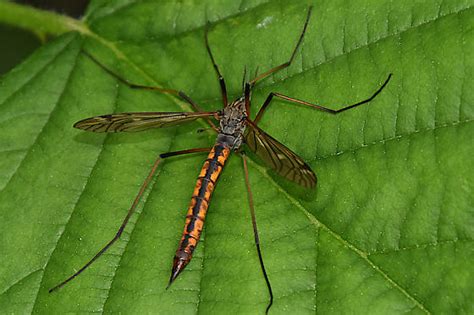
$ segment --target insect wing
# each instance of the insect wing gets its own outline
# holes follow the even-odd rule
[[[131,132],[140,131],[152,128],[158,128],[172,126],[202,118],[213,116],[217,113],[213,112],[131,112],[129,113],[122,113],[97,116],[82,120],[74,124],[74,127],[80,129],[93,132]]]
[[[249,149],[262,159],[267,165],[273,169],[280,175],[296,183],[305,187],[311,188],[315,186],[317,181],[316,176],[309,166],[297,155],[288,148],[269,135],[252,123],[249,123],[245,137],[245,142]]]

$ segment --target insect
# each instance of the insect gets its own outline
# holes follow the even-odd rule
[[[103,115],[84,119],[74,124],[75,128],[93,132],[129,132],[173,126],[203,118],[218,135],[212,148],[197,148],[159,154],[115,236],[89,261],[70,277],[48,291],[52,292],[58,289],[79,275],[119,239],[130,218],[134,212],[141,197],[162,160],[174,156],[200,152],[208,152],[208,156],[200,171],[186,216],[184,230],[174,258],[168,287],[169,287],[190,262],[200,238],[212,194],[227,160],[233,151],[242,157],[256,248],[262,272],[268,289],[269,301],[266,309],[267,313],[273,302],[273,293],[269,278],[265,269],[260,243],[248,173],[247,160],[244,148],[252,152],[279,175],[306,188],[314,188],[317,182],[316,175],[306,163],[295,153],[259,128],[258,124],[274,97],[290,102],[310,107],[331,114],[337,114],[360,105],[370,102],[381,92],[388,83],[392,75],[390,74],[384,82],[371,97],[351,105],[335,110],[294,98],[275,92],[269,94],[254,119],[250,117],[251,98],[252,90],[256,84],[274,73],[291,65],[302,42],[311,16],[312,7],[309,7],[302,31],[288,61],[266,71],[260,74],[256,73],[253,79],[247,81],[245,71],[242,86],[242,96],[229,103],[225,82],[211,51],[208,39],[208,25],[205,31],[205,45],[220,85],[223,106],[220,110],[208,112],[203,110],[184,92],[172,89],[135,84],[123,78],[102,64],[91,55],[83,52],[101,68],[119,81],[132,88],[150,90],[174,95],[186,101],[195,111],[191,112],[133,112]]]

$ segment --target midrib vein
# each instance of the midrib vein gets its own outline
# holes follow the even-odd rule
[[[300,210],[308,219],[311,222],[315,229],[321,228],[328,232],[329,234],[344,246],[348,248],[354,252],[368,264],[388,282],[405,296],[424,312],[430,315],[430,312],[425,308],[423,304],[414,298],[407,290],[402,287],[391,278],[378,266],[369,259],[367,253],[361,250],[343,238],[343,237],[332,230],[326,225],[320,221],[312,214],[297,200],[288,193],[272,178],[268,174],[264,168],[253,161],[249,160],[253,167],[264,177],[284,196],[288,199],[290,203]]]

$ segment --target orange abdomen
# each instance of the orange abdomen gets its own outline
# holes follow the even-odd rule
[[[213,147],[200,172],[188,210],[185,223],[184,231],[175,255],[172,272],[170,280],[170,285],[190,261],[195,248],[200,238],[211,196],[225,163],[231,152],[229,148],[222,144],[218,143]]]

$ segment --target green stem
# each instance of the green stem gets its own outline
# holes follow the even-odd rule
[[[0,1],[0,22],[9,25],[27,30],[36,33],[40,36],[49,35],[57,36],[70,31],[77,31],[86,34],[90,34],[90,31],[86,25],[80,21],[69,17],[48,11],[42,10],[19,4],[7,1]]]

